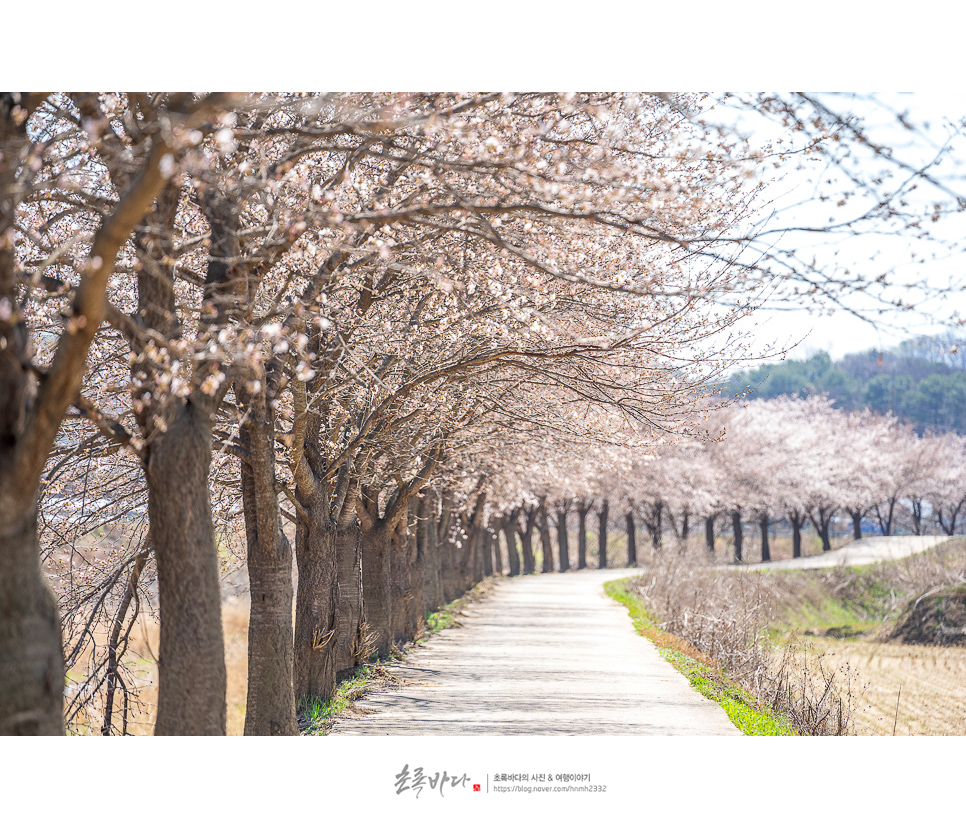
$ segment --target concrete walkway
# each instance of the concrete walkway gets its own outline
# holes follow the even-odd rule
[[[841,566],[857,566],[904,558],[924,551],[942,543],[951,541],[954,537],[944,536],[875,536],[860,539],[830,552],[797,559],[737,566],[731,566],[732,569],[747,570],[793,570],[831,568]]]
[[[741,735],[720,707],[691,689],[685,678],[661,658],[653,644],[636,633],[625,608],[605,595],[602,582],[634,573],[627,570],[588,570],[559,574],[525,576],[499,581],[485,599],[464,609],[460,625],[440,632],[388,670],[405,683],[399,688],[378,692],[356,701],[356,714],[338,719],[330,733],[344,735],[640,735]]]

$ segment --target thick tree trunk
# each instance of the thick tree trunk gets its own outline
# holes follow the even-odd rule
[[[338,616],[339,610],[337,544],[337,532],[329,518],[321,493],[312,500],[297,493],[297,497],[308,512],[308,519],[299,517],[296,526],[296,559],[298,571],[295,612],[294,659],[294,683],[296,700],[329,700],[334,692],[336,684],[336,644],[339,627]]]
[[[761,534],[761,562],[767,562],[771,561],[769,536],[769,519],[767,515],[762,515],[759,522]]]
[[[37,530],[37,506],[33,501],[28,511],[22,514],[6,511],[15,502],[4,500],[20,487],[3,480],[0,474],[0,616],[0,735],[63,735],[65,731],[63,707],[64,665],[60,619],[54,597],[42,573]]]
[[[335,636],[335,669],[337,682],[351,674],[358,664],[368,659],[366,624],[363,617],[362,563],[361,534],[358,524],[354,524],[336,533],[336,556],[338,564],[338,605],[337,628]]]
[[[741,563],[743,558],[743,534],[741,516],[740,511],[731,511],[731,517],[734,535],[734,544],[735,552],[734,559],[735,563]]]
[[[710,554],[714,554],[715,550],[715,524],[716,516],[712,515],[705,518],[705,539],[706,547]]]
[[[388,656],[392,645],[391,614],[392,601],[390,596],[391,580],[391,558],[388,545],[388,532],[382,523],[377,523],[371,530],[362,532],[362,567],[364,616],[370,632],[374,653],[380,657]]]
[[[264,470],[256,474],[248,462],[241,462],[241,484],[247,543],[247,565],[250,589],[250,617],[248,633],[248,680],[245,735],[298,735],[293,679],[294,655],[292,561],[291,547],[281,528],[274,482],[274,456],[266,460],[258,453],[267,451],[245,423],[239,436],[249,453],[248,461]]]
[[[590,508],[581,503],[578,507],[578,561],[577,566],[578,570],[587,568],[587,535],[586,518]]]
[[[850,511],[850,515],[852,519],[853,533],[853,540],[860,540],[862,537],[862,531],[861,524],[863,516],[861,512]]]
[[[607,556],[607,537],[608,517],[609,505],[607,500],[602,502],[600,511],[598,513],[599,528],[598,545],[598,567],[599,569],[608,567]]]
[[[542,557],[542,573],[554,572],[554,561],[550,530],[550,526],[547,512],[545,502],[541,501],[538,510],[538,518],[540,530]]]
[[[636,526],[632,510],[628,510],[625,517],[627,536],[627,566],[636,567],[637,565]]]
[[[444,603],[444,599],[442,575],[442,557],[438,540],[438,522],[435,512],[435,501],[427,501],[424,511],[420,515],[417,525],[418,534],[424,543],[425,554],[424,569],[425,606],[427,611],[437,611]]]
[[[560,572],[564,572],[568,571],[570,567],[569,558],[569,546],[567,520],[567,512],[566,508],[560,508],[557,513],[558,552],[559,556],[559,568]]]
[[[167,431],[154,438],[147,449],[146,468],[151,541],[156,555],[160,604],[160,638],[158,708],[155,730],[156,735],[193,735],[226,734],[226,679],[219,571],[215,533],[212,519],[208,481],[211,452],[211,435],[209,423],[190,402],[167,409]]]
[[[390,611],[393,645],[402,645],[415,637],[419,619],[415,612],[415,595],[413,575],[415,556],[415,550],[413,538],[409,536],[406,522],[404,518],[390,537],[388,542],[390,550],[392,601]]]

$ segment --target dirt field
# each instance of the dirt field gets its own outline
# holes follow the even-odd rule
[[[906,645],[852,640],[847,641],[816,637],[809,639],[817,651],[825,653],[825,660],[841,668],[847,663],[854,673],[859,693],[856,728],[860,735],[911,735],[966,735],[966,648]]]

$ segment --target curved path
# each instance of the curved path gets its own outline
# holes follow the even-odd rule
[[[728,567],[741,570],[795,570],[832,568],[842,566],[858,566],[905,558],[954,539],[952,536],[871,536],[857,540],[834,550],[825,553],[793,559],[745,565],[733,565]]]
[[[484,599],[465,608],[459,626],[441,631],[388,670],[403,682],[401,687],[371,694],[355,702],[355,714],[337,719],[330,734],[355,735],[576,735],[580,734],[741,735],[721,708],[692,689],[686,679],[661,658],[653,644],[636,633],[625,608],[608,597],[601,588],[604,581],[633,574],[627,570],[586,571],[517,577],[499,581]]]

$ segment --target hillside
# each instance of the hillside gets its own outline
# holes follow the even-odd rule
[[[867,407],[878,413],[892,413],[915,426],[919,434],[929,431],[966,433],[966,370],[963,366],[966,357],[957,350],[953,341],[947,339],[945,348],[936,346],[936,340],[903,342],[890,352],[872,350],[848,355],[834,362],[826,352],[820,352],[804,360],[790,360],[761,366],[732,376],[726,383],[722,393],[731,396],[743,394],[747,397],[770,399],[784,395],[804,397],[821,394],[827,395],[839,409],[858,410]]]

